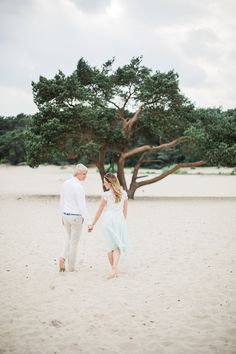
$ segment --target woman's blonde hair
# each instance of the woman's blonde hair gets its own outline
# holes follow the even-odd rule
[[[115,196],[115,203],[117,203],[121,201],[122,196],[122,192],[120,184],[117,178],[114,174],[110,173],[106,173],[104,177],[104,178],[107,182],[111,183],[111,186]]]
[[[78,164],[75,166],[73,175],[74,177],[78,175],[78,174],[82,172],[86,172],[87,174],[88,169],[87,167],[80,163],[81,164]]]

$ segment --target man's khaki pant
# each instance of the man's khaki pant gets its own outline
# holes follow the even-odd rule
[[[76,260],[77,249],[81,234],[82,230],[83,219],[82,216],[67,215],[63,215],[63,221],[66,232],[66,236],[65,245],[63,253],[63,258],[68,261],[68,270],[70,271],[74,271],[75,264]]]

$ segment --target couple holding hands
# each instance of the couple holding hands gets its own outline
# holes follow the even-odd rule
[[[86,179],[88,170],[82,163],[75,166],[73,177],[64,182],[62,188],[60,196],[60,209],[62,216],[62,222],[66,231],[66,239],[63,253],[59,260],[59,271],[63,273],[66,269],[65,265],[67,261],[68,271],[74,271],[78,244],[82,230],[83,221],[87,226],[89,232],[91,232],[102,214],[102,218],[103,230],[107,245],[108,259],[111,267],[111,271],[108,278],[111,279],[117,277],[117,268],[121,253],[127,253],[129,246],[126,224],[125,220],[127,215],[128,201],[127,193],[121,187],[117,178],[114,174],[110,173],[105,174],[103,182],[106,190],[103,194],[101,198],[100,204],[92,222],[89,216],[86,205],[85,194],[82,182]]]

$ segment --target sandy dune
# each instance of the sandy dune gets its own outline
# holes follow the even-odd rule
[[[58,210],[58,197],[61,183],[73,173],[71,166],[64,169],[50,166],[32,170],[27,167],[12,167],[0,166],[1,219],[0,226],[0,303],[1,307],[0,328],[0,354],[101,354],[214,354],[236,354],[236,176],[182,175],[171,176],[162,182],[138,191],[136,200],[129,202],[128,226],[132,249],[130,255],[121,258],[119,278],[107,281],[106,277],[109,270],[105,252],[105,244],[99,223],[92,234],[88,234],[85,228],[81,239],[76,273],[58,273],[57,262],[63,243],[64,233]],[[99,178],[95,170],[91,170],[85,184],[88,200],[88,208],[92,216],[96,210],[101,189]]]

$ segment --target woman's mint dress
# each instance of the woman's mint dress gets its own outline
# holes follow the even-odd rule
[[[119,247],[121,254],[126,253],[129,249],[129,242],[127,233],[127,229],[126,222],[123,211],[124,205],[125,200],[127,200],[127,193],[124,191],[122,191],[122,197],[120,202],[115,203],[115,197],[113,192],[114,191],[111,190],[104,192],[103,197],[107,203],[103,213],[102,220],[104,231],[105,238],[107,243],[107,249],[109,253]]]

